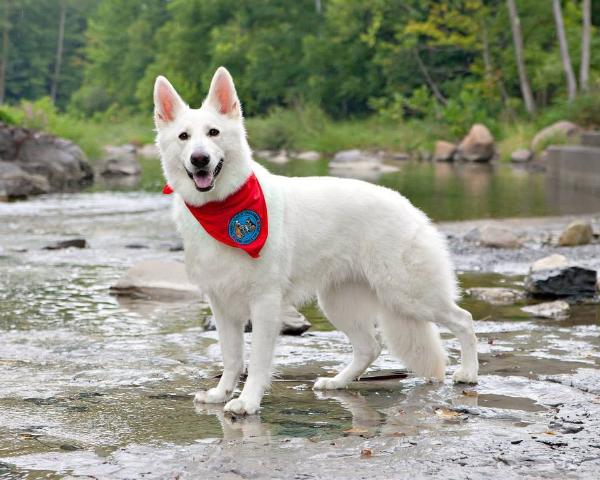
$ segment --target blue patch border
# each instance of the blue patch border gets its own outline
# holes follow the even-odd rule
[[[259,215],[254,210],[243,210],[234,215],[229,221],[228,230],[229,236],[233,242],[242,245],[247,245],[255,241],[259,236],[261,229],[261,220]],[[240,240],[235,233],[236,221],[240,221],[241,224],[245,224],[247,218],[251,218],[256,226],[255,230],[246,234]],[[243,219],[243,221],[239,220]]]

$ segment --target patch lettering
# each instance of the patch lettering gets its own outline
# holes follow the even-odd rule
[[[229,236],[236,244],[247,245],[256,240],[260,233],[261,227],[260,216],[252,210],[243,210],[232,217],[229,222],[228,231]]]

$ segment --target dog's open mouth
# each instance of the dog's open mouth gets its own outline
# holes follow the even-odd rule
[[[199,170],[193,173],[186,169],[187,173],[190,178],[194,183],[197,190],[202,192],[206,192],[211,190],[214,186],[214,182],[221,170],[223,165],[223,159],[221,159],[215,168],[212,172],[208,170]]]

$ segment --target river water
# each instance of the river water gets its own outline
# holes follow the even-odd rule
[[[169,198],[156,193],[160,186],[157,164],[148,163],[141,185],[108,190],[100,185],[85,193],[46,196],[0,207],[0,478],[272,478],[398,478],[402,475],[483,478],[534,476],[596,478],[600,472],[599,399],[600,324],[596,305],[576,305],[567,321],[528,319],[517,306],[493,307],[466,297],[463,304],[475,314],[482,374],[479,386],[430,385],[414,378],[362,381],[341,392],[313,392],[310,387],[317,376],[329,375],[350,359],[351,351],[342,334],[334,331],[313,306],[303,310],[315,326],[302,337],[280,337],[276,360],[278,373],[259,417],[243,419],[223,416],[222,406],[193,406],[192,393],[215,384],[221,367],[216,333],[204,329],[208,308],[201,302],[160,302],[115,298],[108,289],[131,264],[143,259],[182,259],[182,252],[172,251],[179,241],[169,218]],[[501,167],[495,170],[427,164],[405,164],[398,173],[383,175],[376,181],[399,189],[437,220],[491,216],[530,215],[600,211],[592,200],[556,209],[542,173]],[[462,272],[463,286],[522,286],[522,277]],[[369,375],[402,374],[402,365],[384,352]],[[85,237],[89,248],[50,251],[42,248],[59,239]],[[323,174],[323,163],[286,165],[287,172]],[[449,373],[455,368],[458,353],[456,340],[444,331],[444,341],[450,355]]]

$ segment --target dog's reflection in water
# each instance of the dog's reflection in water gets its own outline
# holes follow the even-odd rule
[[[224,412],[223,405],[215,404],[195,404],[195,412],[201,415],[213,415],[217,418],[221,425],[224,440],[247,440],[258,439],[263,440],[271,438],[271,429],[268,423],[261,422],[260,415],[239,416],[230,414],[229,412]]]
[[[477,396],[465,396],[460,388],[449,386],[440,386],[424,383],[412,387],[403,394],[386,402],[378,398],[375,405],[358,391],[347,390],[317,391],[313,392],[317,401],[333,400],[350,413],[352,417],[352,428],[340,430],[339,435],[349,433],[388,436],[408,436],[418,434],[421,429],[443,428],[444,422],[437,418],[435,410],[444,404],[451,408],[458,407],[477,407],[478,401]],[[199,415],[214,415],[220,422],[224,440],[270,440],[272,435],[270,423],[261,421],[260,415],[239,416],[224,412],[222,405],[196,404],[195,409]]]

